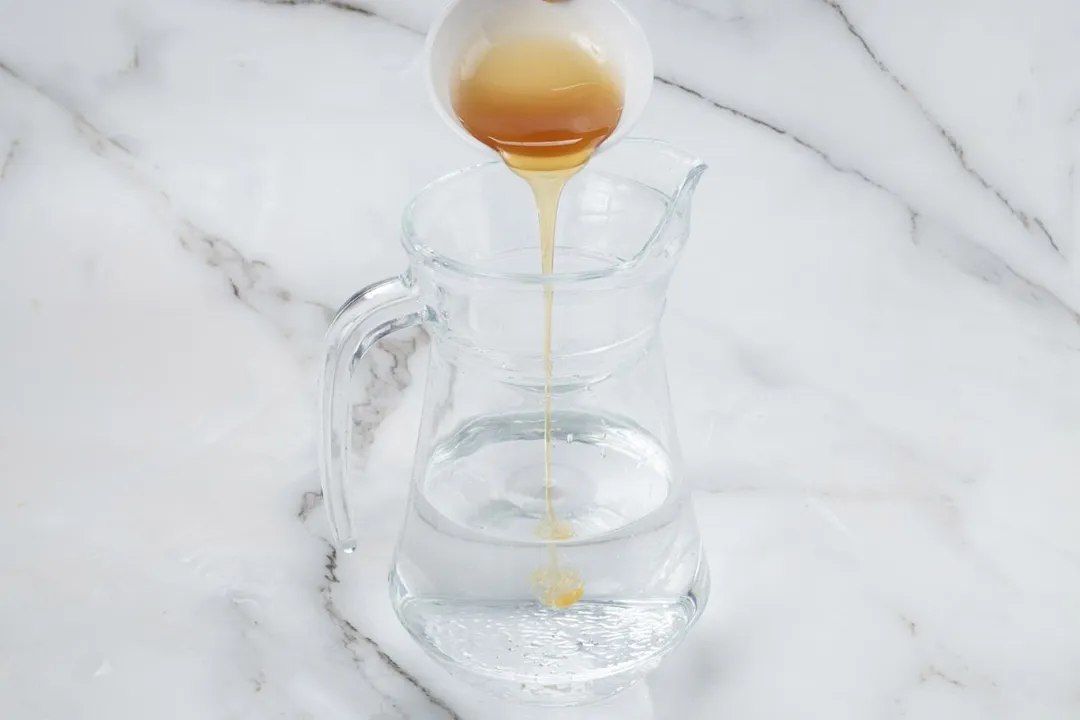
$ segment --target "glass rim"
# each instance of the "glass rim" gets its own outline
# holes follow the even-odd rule
[[[645,242],[633,257],[599,269],[545,274],[541,272],[504,272],[485,270],[439,252],[420,240],[413,223],[418,207],[430,193],[467,175],[480,171],[505,166],[501,160],[493,159],[452,171],[428,183],[409,201],[402,216],[401,243],[409,259],[440,272],[447,272],[469,279],[536,285],[557,285],[599,280],[614,277],[633,270],[652,252],[663,236],[681,199],[688,189],[693,187],[708,166],[702,160],[664,141],[646,138],[625,138],[615,148],[625,145],[660,148],[683,157],[687,170],[675,190],[670,193],[651,186],[646,186],[661,193],[666,199],[666,207],[663,214]]]

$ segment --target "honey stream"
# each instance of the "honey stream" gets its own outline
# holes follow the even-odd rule
[[[464,55],[453,92],[454,108],[463,127],[478,140],[498,151],[508,167],[530,185],[535,199],[540,229],[541,272],[546,275],[554,273],[558,204],[567,182],[589,161],[597,147],[613,133],[622,114],[623,94],[610,69],[587,49],[568,38],[519,38],[480,46]],[[548,541],[548,563],[532,573],[532,585],[540,601],[553,608],[567,608],[581,599],[585,585],[576,570],[559,564],[556,542],[574,537],[572,524],[558,516],[553,499],[552,456],[552,325],[555,289],[545,283],[543,339],[544,391],[544,481],[545,516],[536,529],[537,535]]]

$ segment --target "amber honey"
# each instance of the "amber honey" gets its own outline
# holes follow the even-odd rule
[[[536,39],[527,38],[499,42],[468,54],[461,65],[453,95],[454,108],[465,129],[480,141],[498,151],[515,170],[532,171],[577,169],[587,161],[597,146],[612,134],[621,118],[624,94],[607,66],[587,50],[570,39]]]
[[[623,93],[609,67],[587,49],[569,38],[519,38],[478,46],[466,54],[459,67],[452,97],[455,111],[464,128],[475,138],[497,151],[511,169],[529,183],[536,200],[540,231],[540,266],[543,274],[554,273],[556,220],[559,199],[567,181],[590,159],[597,147],[615,131],[623,110]],[[570,607],[582,597],[584,586],[576,571],[559,566],[554,542],[574,537],[573,526],[558,517],[552,498],[551,449],[551,352],[553,293],[551,286],[544,286],[543,354],[545,377],[544,410],[544,490],[546,515],[537,528],[538,536],[549,541],[549,563],[532,574],[534,588],[543,604],[558,608]]]

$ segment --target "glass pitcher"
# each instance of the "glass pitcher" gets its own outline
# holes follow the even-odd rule
[[[683,484],[659,329],[668,283],[688,234],[691,198],[705,165],[670,146],[655,141],[627,140],[597,156],[564,190],[558,213],[555,273],[542,275],[536,205],[528,185],[497,161],[450,174],[424,189],[405,210],[402,236],[410,267],[402,276],[371,285],[348,300],[332,323],[322,391],[322,463],[324,496],[336,541],[348,552],[357,546],[352,509],[364,501],[363,478],[353,481],[368,443],[354,435],[350,378],[358,362],[381,338],[422,323],[431,336],[425,395],[409,500],[389,579],[392,604],[403,626],[427,652],[455,674],[505,698],[544,704],[577,704],[616,693],[643,677],[680,642],[703,609],[708,593],[708,572],[689,498]],[[550,384],[546,383],[543,351],[545,288],[553,292]],[[554,521],[564,532],[550,533]]]

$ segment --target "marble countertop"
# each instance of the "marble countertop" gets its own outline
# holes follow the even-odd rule
[[[631,3],[653,41],[658,77],[651,104],[636,134],[661,137],[698,153],[712,165],[698,192],[693,234],[672,290],[664,328],[679,430],[714,579],[709,610],[686,642],[651,678],[612,706],[555,717],[1074,720],[1080,716],[1080,194],[1080,6],[1068,0],[639,0]],[[420,88],[418,50],[439,0],[0,0],[0,716],[14,720],[105,718],[476,720],[533,716],[464,689],[422,654],[392,618],[384,578],[405,491],[426,349],[422,336],[394,346],[398,369],[384,376],[374,451],[378,459],[362,549],[348,558],[333,552],[320,505],[314,451],[314,387],[328,314],[355,289],[404,268],[396,233],[403,204],[428,179],[477,159],[440,124]]]

